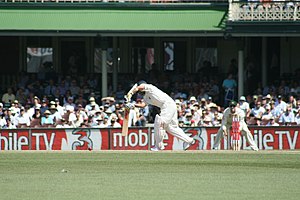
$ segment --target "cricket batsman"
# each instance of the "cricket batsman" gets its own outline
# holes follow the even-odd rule
[[[151,84],[149,84],[142,80],[135,84],[125,96],[126,107],[132,108],[137,107],[144,107],[148,104],[156,106],[160,108],[160,114],[155,116],[154,126],[154,130],[155,146],[150,150],[155,151],[163,150],[165,148],[163,142],[163,138],[166,131],[176,137],[185,142],[183,147],[185,151],[195,142],[193,138],[189,137],[178,125],[177,107],[175,101],[168,95],[164,92],[159,89],[155,86]],[[143,101],[134,105],[129,103],[132,96],[138,92],[143,96]]]
[[[254,141],[253,137],[245,122],[244,117],[245,119],[245,115],[244,111],[237,107],[236,108],[237,104],[234,100],[229,103],[229,107],[228,107],[224,110],[222,122],[221,126],[218,131],[217,134],[213,147],[213,149],[218,149],[220,142],[221,138],[225,136],[227,136],[228,131],[232,125],[232,119],[234,118],[238,118],[240,122],[240,130],[242,135],[246,137],[246,139],[253,151],[258,151],[258,147]]]

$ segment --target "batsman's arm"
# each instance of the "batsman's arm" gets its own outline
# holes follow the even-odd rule
[[[133,95],[140,90],[144,90],[145,88],[144,84],[139,85],[139,87],[136,83],[129,91],[126,96],[128,96],[126,97],[130,100]]]
[[[126,99],[126,100],[130,101],[134,93],[134,89],[135,91],[138,85],[136,83],[128,92],[125,97]]]

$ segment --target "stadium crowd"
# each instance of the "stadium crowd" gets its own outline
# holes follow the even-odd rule
[[[116,92],[112,91],[111,86],[109,86],[109,97],[102,97],[97,93],[99,86],[98,77],[92,74],[83,76],[65,77],[56,75],[41,78],[36,74],[24,74],[20,75],[13,85],[3,92],[0,107],[0,128],[26,128],[55,127],[61,128],[90,127],[100,128],[111,127],[122,127],[124,110],[123,98],[129,88],[134,82],[129,83],[125,80],[133,80],[148,77],[148,82],[154,84],[167,93],[175,100],[178,110],[178,118],[180,126],[219,126],[222,119],[222,113],[224,109],[224,90],[221,82],[215,77],[198,79],[196,75],[183,74],[170,76],[166,74],[157,75],[150,72],[145,77],[137,76],[131,79],[126,75],[120,75],[119,84]],[[245,111],[247,124],[252,125],[268,125],[272,126],[285,125],[300,125],[300,84],[296,81],[292,81],[287,82],[282,80],[277,85],[273,84],[263,88],[259,86],[253,91],[256,93],[238,97],[235,95],[231,98],[238,101],[238,106]],[[149,126],[153,121],[155,114],[159,112],[157,108],[148,106],[142,109],[137,107],[130,112],[130,126]],[[142,97],[138,95],[133,97],[133,102],[142,101]]]

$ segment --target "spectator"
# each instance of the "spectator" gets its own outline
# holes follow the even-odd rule
[[[194,105],[197,101],[196,97],[195,96],[191,96],[189,100],[189,102],[192,104],[190,105]],[[176,103],[180,103],[180,101],[178,102],[176,102],[176,99],[175,102]]]
[[[75,113],[76,119],[72,122],[74,123],[72,123],[75,128],[80,127],[81,127],[84,122],[83,116],[81,114],[79,110],[78,109]]]
[[[47,102],[47,101],[48,100],[44,99],[43,98],[42,103],[40,107],[40,111],[42,115],[43,115],[45,111],[49,109]]]
[[[280,125],[276,122],[274,117],[271,117],[269,121],[266,125],[267,126],[278,126]]]
[[[52,127],[54,125],[54,121],[53,120],[50,116],[51,114],[49,110],[46,110],[43,115],[44,115],[41,119],[41,125],[44,127]]]
[[[256,104],[256,103],[258,100],[258,96],[257,95],[253,95],[252,98],[251,100],[251,98],[250,96],[251,101],[250,99],[250,101],[246,101],[249,102],[250,109],[254,108]]]
[[[50,105],[50,106],[49,110],[51,114],[50,115],[50,116],[56,124],[58,122],[62,119],[62,116],[58,111],[56,107],[55,102],[52,102],[55,104]]]
[[[276,109],[282,113],[286,111],[287,105],[285,101],[283,100],[281,95],[278,95],[277,97],[277,101],[275,103],[275,109]]]
[[[184,122],[184,126],[188,127],[195,126],[194,123],[194,121],[192,121],[192,114],[189,112],[188,111],[185,115],[184,120],[185,118]]]
[[[207,127],[213,126],[211,117],[207,115],[206,115],[203,120],[203,122],[202,126]]]
[[[99,106],[96,102],[94,97],[90,97],[89,100],[89,105],[88,103],[85,107],[85,110],[88,114],[89,115],[93,113],[89,113],[93,110],[95,111],[99,110]]]
[[[248,118],[250,114],[250,110],[251,112],[249,104],[246,100],[245,96],[241,96],[239,100],[238,107],[243,110],[245,114],[245,118]]]
[[[101,115],[97,117],[96,116],[95,121],[97,123],[92,123],[91,127],[96,128],[103,128],[103,119]]]
[[[147,121],[149,114],[149,107],[147,104],[145,107],[141,108],[137,108],[137,119],[136,126],[145,126],[148,120]],[[144,100],[140,99],[136,99],[138,100],[136,101],[138,104],[142,102]]]
[[[0,114],[0,128],[2,128],[6,125],[6,121],[4,116],[5,116],[4,110],[2,110]]]
[[[2,102],[4,103],[6,107],[10,107],[12,102],[15,100],[15,94],[14,96],[12,88],[8,88],[7,91],[7,93],[3,94],[2,98]]]
[[[16,116],[15,114],[16,114],[12,108],[8,108],[7,110],[7,114],[5,115],[5,119],[9,118],[11,123],[14,124],[15,124],[15,120]]]
[[[64,107],[60,105],[60,100],[57,98],[55,98],[54,103],[55,101],[56,108],[60,115],[63,116],[65,113],[65,108]]]
[[[300,125],[300,109],[299,107],[295,116],[295,121],[296,125]]]
[[[15,121],[15,126],[19,128],[25,128],[30,126],[30,119],[28,115],[28,114],[25,113],[25,109],[26,108],[22,107],[20,109],[20,114],[17,115]]]
[[[202,109],[206,109],[207,107],[207,103],[205,98],[201,98],[200,103],[200,108]]]
[[[40,106],[38,105],[34,107],[34,114],[32,116],[33,119],[41,119],[42,115],[40,111]]]
[[[261,105],[261,101],[257,101],[255,107],[251,109],[250,114],[250,116],[258,118],[261,118],[263,114],[264,112],[265,114],[265,110]]]
[[[222,121],[222,115],[223,117],[222,113],[221,113],[217,111],[215,111],[214,114],[212,121],[212,125],[215,126],[220,126]]]
[[[300,108],[300,100],[299,98],[296,102],[296,105],[293,109],[293,111],[295,114],[299,112],[298,111]]]
[[[274,118],[275,121],[275,118],[272,113],[271,111],[271,107],[270,104],[267,104],[265,108],[265,111],[262,116],[262,124],[260,125],[266,125],[272,117],[273,118]]]
[[[192,119],[191,119],[194,124],[197,125],[201,119],[201,111],[199,110],[199,106],[196,106],[199,104],[193,104],[195,105],[191,106],[191,109]]]
[[[73,103],[74,98],[71,96],[69,96],[67,101],[63,106],[65,110],[69,110],[67,109],[71,110],[69,109],[75,110],[76,105]]]
[[[272,100],[272,98],[270,94],[268,94],[265,96],[266,104],[270,104],[270,103]]]
[[[289,95],[289,99],[288,100],[287,105],[291,105],[292,109],[296,108],[297,106],[297,102],[294,96],[293,95]]]
[[[20,105],[18,100],[14,100],[14,101],[11,105],[11,107],[14,113],[19,114],[20,114]]]
[[[75,122],[77,121],[77,117],[74,111],[74,107],[69,106],[66,110],[67,110],[66,116],[68,117],[67,120],[69,125],[75,128],[76,126]]]
[[[78,112],[83,120],[88,120],[88,116],[85,111],[82,105],[80,104],[78,104],[76,109],[77,109]]]
[[[288,105],[286,111],[280,116],[279,120],[279,124],[282,125],[295,125],[295,116],[293,112],[292,113],[292,109],[291,105]]]
[[[103,122],[101,124],[100,128],[105,128],[109,127],[109,118],[110,117],[106,116],[103,118]]]
[[[12,122],[10,118],[7,118],[6,121],[6,125],[3,126],[3,129],[16,129],[17,128]]]
[[[57,123],[56,128],[71,128],[71,127],[68,123],[68,121],[64,118],[62,118],[60,122]]]
[[[209,96],[207,100],[207,107],[212,108],[216,108],[217,106],[217,104],[213,102],[212,97]]]
[[[276,122],[278,122],[280,115],[282,114],[281,111],[275,108],[275,102],[272,100],[270,103],[272,116],[274,116]]]
[[[32,116],[30,124],[30,127],[35,128],[36,128],[41,126],[41,121],[42,115],[40,111],[40,106],[38,105],[34,107],[34,114]]]
[[[121,125],[117,122],[117,118],[114,114],[114,117],[113,115],[110,121],[110,125],[109,123],[108,127],[113,128],[121,128]]]
[[[224,103],[224,107],[227,107],[229,102],[233,100],[234,100],[235,94],[235,90],[237,86],[237,84],[235,80],[234,81],[232,73],[229,73],[226,79],[223,81],[222,86],[225,92]]]

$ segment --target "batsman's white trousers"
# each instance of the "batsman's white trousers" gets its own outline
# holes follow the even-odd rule
[[[156,115],[154,124],[154,128],[155,146],[161,149],[163,149],[163,139],[165,132],[166,131],[174,136],[184,141],[185,142],[189,143],[193,142],[193,138],[190,137],[186,134],[184,132],[178,125],[177,108],[175,102],[165,102],[161,108],[161,112],[160,115]],[[165,130],[165,131],[164,131],[160,129],[161,127]]]
[[[247,124],[244,122],[240,122],[241,130],[241,134],[246,137],[246,141],[249,143],[250,147],[254,150],[258,150],[258,148],[249,129],[248,128]],[[222,138],[224,137],[224,133],[223,130],[227,130],[227,133],[230,134],[229,129],[231,126],[231,124],[227,124],[220,127],[217,133],[213,147],[213,148],[218,149],[221,139]]]

